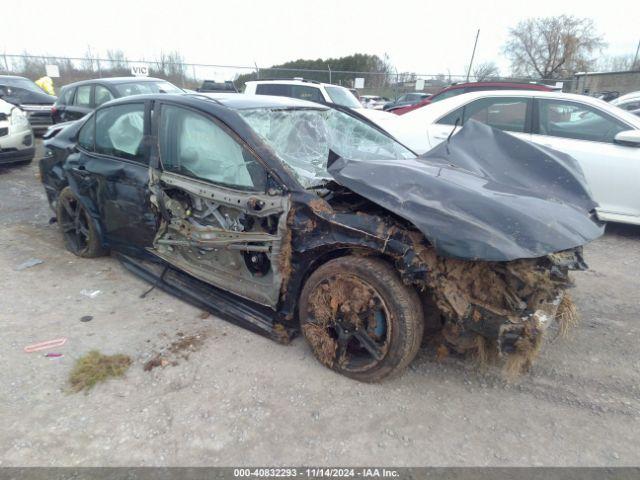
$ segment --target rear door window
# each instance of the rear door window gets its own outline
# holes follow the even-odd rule
[[[135,103],[107,107],[96,111],[96,128],[95,151],[98,153],[130,160],[145,161],[145,153],[143,148],[144,124],[144,103]]]
[[[114,98],[111,92],[105,87],[101,85],[96,85],[94,94],[95,98],[95,105],[98,106],[111,100]]]
[[[64,105],[69,105],[71,102],[75,88],[67,88],[62,94],[59,98],[58,103]]]
[[[515,132],[525,133],[528,106],[530,102],[528,98],[508,97],[498,97],[496,98],[485,98],[474,101],[465,106],[464,113],[463,123],[470,119],[475,120],[501,130]]]
[[[92,85],[83,85],[78,87],[77,88],[77,92],[73,104],[76,106],[87,107],[91,107],[91,93]]]
[[[291,92],[291,97],[318,103],[325,103],[324,98],[319,88],[315,87],[306,86],[300,85],[292,85]]]
[[[88,151],[94,151],[95,137],[95,115],[93,115],[84,125],[81,129],[78,136],[78,145],[82,148]]]
[[[291,85],[285,84],[259,84],[256,88],[256,94],[265,95],[283,96],[290,97],[291,95]]]

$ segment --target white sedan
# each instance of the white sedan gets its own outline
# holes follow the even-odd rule
[[[460,128],[466,120],[473,119],[507,132],[519,138],[543,145],[568,154],[576,159],[582,168],[594,198],[600,205],[596,212],[601,220],[640,225],[640,117],[592,97],[554,92],[526,91],[481,91],[457,96],[417,109],[402,116],[392,125],[385,125],[386,129],[400,141],[418,153],[424,153],[443,141]]]

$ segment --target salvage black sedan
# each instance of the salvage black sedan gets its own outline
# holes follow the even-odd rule
[[[572,305],[564,293],[570,282],[568,270],[585,268],[580,246],[603,233],[583,179],[573,160],[472,122],[449,141],[420,158],[358,114],[289,98],[261,96],[148,95],[124,98],[104,104],[91,115],[64,128],[46,142],[47,154],[39,165],[46,192],[69,249],[81,258],[115,253],[129,269],[155,285],[231,321],[284,343],[301,331],[320,363],[357,380],[376,381],[403,370],[417,354],[425,331],[441,339],[441,349],[506,355],[522,369],[534,358],[548,324],[571,319]]]

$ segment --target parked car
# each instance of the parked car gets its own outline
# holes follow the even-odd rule
[[[204,80],[201,87],[197,89],[197,92],[210,93],[218,92],[219,93],[239,93],[232,81],[218,82],[214,80]]]
[[[0,99],[0,165],[15,163],[30,163],[35,156],[34,137],[31,125],[30,126],[27,114],[18,107],[5,101]]]
[[[393,113],[401,115],[417,109],[429,104],[433,103],[462,94],[478,91],[495,90],[523,90],[546,91],[557,91],[557,88],[546,85],[533,82],[525,82],[521,83],[515,82],[469,82],[452,85],[443,89],[437,93],[413,105],[392,110]]]
[[[578,172],[512,137],[506,151],[497,143],[486,152],[491,156],[502,154],[513,177],[477,159],[485,177],[460,169],[460,162],[475,162],[474,142],[488,134],[472,132],[451,142],[464,153],[443,161],[427,156],[421,158],[349,109],[280,97],[244,95],[155,95],[119,98],[66,127],[45,143],[48,155],[40,161],[41,177],[68,249],[79,257],[96,257],[112,251],[129,269],[157,286],[254,331],[284,343],[301,331],[317,358],[329,368],[361,381],[376,381],[403,370],[417,353],[425,328],[442,330],[452,348],[464,351],[487,337],[498,353],[532,356],[551,320],[566,318],[564,291],[569,284],[568,270],[584,268],[580,246],[602,234],[603,228],[590,214],[593,205]],[[552,179],[548,186],[540,187],[541,179]]]
[[[414,105],[432,96],[432,94],[420,92],[411,92],[413,93],[408,93],[401,96],[394,101],[393,102],[389,102],[384,105],[383,110],[388,111],[392,111],[397,108]]]
[[[0,75],[0,99],[17,106],[25,112],[34,131],[39,132],[46,130],[52,124],[51,113],[52,107],[57,98],[46,93],[32,81],[27,78],[18,76]]]
[[[634,92],[628,93],[614,99],[609,103],[632,113],[636,115],[640,115],[640,91],[636,91]]]
[[[387,121],[393,120],[391,114],[365,108],[355,95],[348,89],[344,87],[300,78],[292,79],[263,80],[246,82],[244,94],[273,95],[300,99],[322,104],[337,105],[349,108],[364,116],[384,129]]]
[[[620,96],[620,93],[617,91],[601,91],[591,95],[594,97],[602,100],[606,102],[610,102],[614,100]]]
[[[65,122],[79,119],[89,113],[102,104],[113,99],[132,95],[158,93],[183,93],[182,89],[165,80],[149,77],[112,77],[87,80],[76,82],[62,87],[58,99],[54,105],[52,111],[53,123]]]
[[[524,140],[568,154],[576,160],[582,169],[595,199],[599,204],[597,215],[601,220],[634,224],[640,224],[640,196],[638,188],[640,184],[640,118],[598,99],[589,96],[528,90],[524,91],[492,91],[469,93],[439,102],[406,114],[398,120],[407,121],[395,133],[396,137],[419,153],[427,151],[444,141],[457,129],[472,118]]]
[[[360,101],[363,106],[368,109],[382,110],[384,106],[389,102],[389,99],[385,97],[374,95],[360,95]]]

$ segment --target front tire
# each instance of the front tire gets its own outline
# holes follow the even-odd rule
[[[347,256],[328,261],[314,272],[305,284],[300,297],[299,310],[301,329],[316,358],[326,366],[348,377],[365,382],[375,382],[400,373],[406,368],[416,355],[422,340],[424,326],[422,305],[415,290],[403,284],[397,271],[384,261],[376,258]]]
[[[61,228],[67,249],[79,257],[88,258],[98,257],[107,254],[107,250],[102,247],[98,233],[90,216],[70,188],[66,186],[59,194],[56,205],[56,214],[59,226]]]

